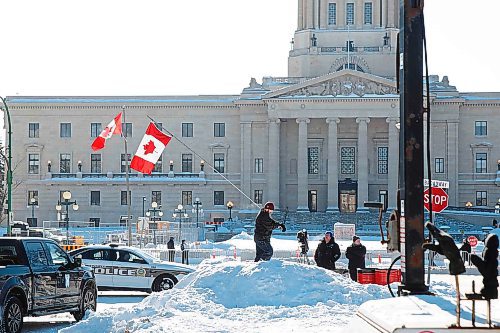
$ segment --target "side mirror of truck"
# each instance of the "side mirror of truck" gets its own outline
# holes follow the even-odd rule
[[[80,255],[73,257],[74,266],[77,267],[81,267],[82,265],[82,257]]]

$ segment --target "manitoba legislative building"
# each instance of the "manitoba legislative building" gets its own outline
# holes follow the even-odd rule
[[[399,0],[298,0],[297,26],[288,58],[288,77],[251,78],[239,95],[157,96],[85,96],[63,97],[12,96],[7,99],[12,121],[12,163],[13,169],[12,206],[14,218],[40,227],[43,221],[55,221],[58,217],[55,207],[65,191],[70,191],[80,209],[70,212],[72,221],[115,222],[127,215],[128,201],[126,175],[127,163],[138,147],[151,118],[161,127],[174,135],[150,176],[131,170],[129,177],[132,217],[138,218],[156,202],[168,220],[180,203],[191,214],[197,198],[203,205],[205,221],[223,221],[257,213],[258,206],[273,200],[277,210],[287,209],[291,212],[317,212],[333,214],[364,211],[363,201],[383,201],[387,208],[396,207],[399,151],[399,97],[396,80],[397,35],[399,30]],[[493,208],[500,197],[500,93],[461,93],[452,83],[452,77],[430,76],[431,134],[431,167],[434,179],[448,181],[449,206],[469,206]],[[102,150],[92,151],[91,144],[101,131],[123,108],[125,116],[122,120],[128,148],[126,155],[124,140],[114,135]]]

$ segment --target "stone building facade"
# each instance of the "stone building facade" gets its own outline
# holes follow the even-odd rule
[[[165,150],[152,175],[144,175],[132,171],[130,175],[132,215],[141,217],[152,201],[159,202],[168,220],[179,203],[183,204],[191,217],[194,199],[199,197],[205,211],[204,220],[228,219],[227,201],[234,202],[233,216],[254,212],[260,204],[270,200],[280,209],[302,212],[358,212],[363,210],[363,200],[381,200],[389,207],[395,207],[398,184],[399,122],[399,97],[396,87],[396,37],[399,30],[399,2],[395,0],[298,0],[298,22],[288,60],[289,77],[264,77],[260,84],[253,78],[240,95],[201,96],[57,97],[12,96],[8,98],[13,130],[13,207],[15,220],[29,220],[33,224],[57,218],[55,206],[63,191],[70,190],[81,209],[71,213],[71,220],[115,222],[127,213],[124,142],[121,138],[113,137],[102,151],[94,152],[89,147],[102,128],[125,107],[124,129],[128,131],[128,154],[134,153],[151,118],[175,136]],[[431,76],[430,80],[431,124],[431,162],[433,178],[450,181],[450,205],[462,207],[469,201],[474,206],[493,207],[500,198],[500,132],[494,128],[500,123],[500,93],[461,93],[444,77]],[[30,205],[30,197],[36,197],[35,207]]]

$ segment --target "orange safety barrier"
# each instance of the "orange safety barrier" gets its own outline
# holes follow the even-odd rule
[[[68,244],[70,245],[65,244],[61,246],[63,247],[62,248],[66,251],[70,251],[78,249],[84,246],[83,244]]]
[[[388,270],[386,269],[376,269],[375,272],[375,279],[374,283],[381,285],[387,285],[387,274]],[[389,277],[389,283],[397,282],[401,282],[401,273],[400,269],[391,269],[391,271]]]
[[[362,284],[366,284],[375,283],[375,269],[358,269],[357,272],[357,277],[358,283]]]
[[[84,237],[82,236],[73,236],[75,245],[84,245]]]

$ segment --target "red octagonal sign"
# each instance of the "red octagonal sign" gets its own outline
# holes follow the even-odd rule
[[[433,212],[438,213],[442,212],[442,211],[448,207],[448,195],[442,188],[432,187],[432,206]],[[427,188],[424,192],[424,206],[429,212],[429,188]]]

